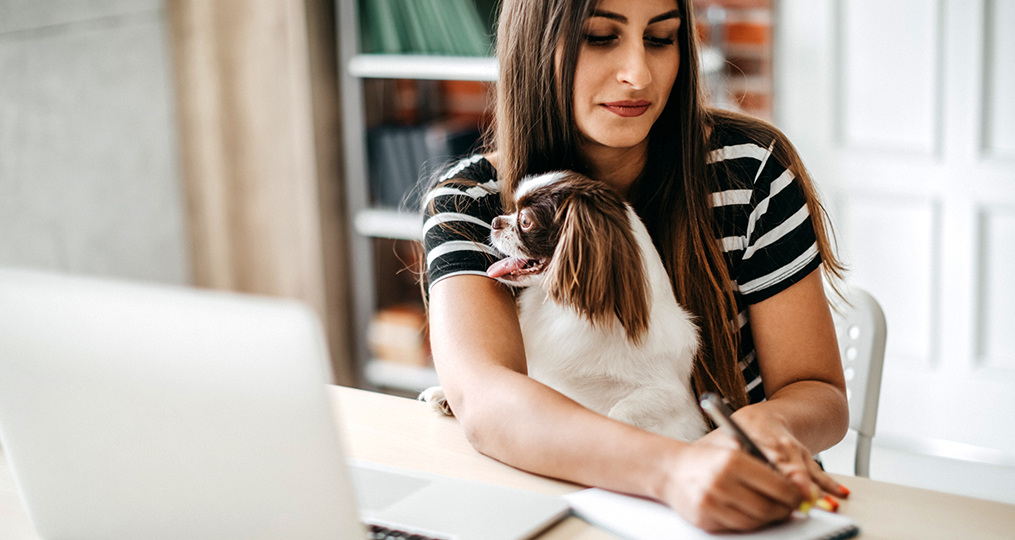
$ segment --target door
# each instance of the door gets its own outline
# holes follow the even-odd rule
[[[878,452],[904,451],[950,458],[943,468],[958,463],[1003,465],[991,469],[1015,477],[1015,372],[1015,35],[1015,0],[784,0],[777,2],[775,119],[801,152],[831,212],[842,254],[852,268],[849,281],[870,291],[881,302],[888,322],[888,339],[871,476],[878,479]],[[954,472],[955,484],[970,483],[964,472]],[[1015,497],[1009,484],[1001,498]],[[891,480],[889,471],[882,467],[882,479]],[[998,494],[967,492],[996,499]],[[926,487],[948,489],[928,480]]]

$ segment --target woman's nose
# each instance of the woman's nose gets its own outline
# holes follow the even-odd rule
[[[492,224],[492,228],[495,230],[500,230],[506,228],[507,224],[505,220],[500,216],[498,216],[493,219]]]
[[[637,42],[628,44],[622,51],[621,65],[618,71],[618,78],[620,82],[628,84],[637,89],[646,88],[652,79],[652,75],[648,65],[647,52],[643,43]]]

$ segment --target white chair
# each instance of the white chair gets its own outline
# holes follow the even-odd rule
[[[857,433],[854,470],[856,476],[868,477],[871,445],[875,430],[886,339],[886,321],[878,302],[863,289],[851,288],[845,293],[849,304],[843,303],[833,295],[833,317],[846,381],[847,395],[850,418],[849,427]]]

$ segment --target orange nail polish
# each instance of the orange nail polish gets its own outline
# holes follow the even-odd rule
[[[839,488],[843,494],[844,497],[848,497],[850,493],[850,492],[846,486],[840,485],[839,484]]]
[[[827,501],[827,502],[831,507],[830,511],[835,512],[839,509],[839,502],[829,495],[826,495],[823,500]]]

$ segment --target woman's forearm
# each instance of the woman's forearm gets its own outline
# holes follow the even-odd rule
[[[823,381],[807,380],[789,384],[781,388],[763,402],[744,407],[733,414],[738,421],[746,425],[748,430],[753,423],[770,421],[774,419],[783,422],[790,433],[815,454],[832,446],[840,441],[847,431],[849,420],[848,407],[844,393],[834,385]]]
[[[687,444],[654,434],[608,418],[588,410],[555,391],[519,373],[505,369],[496,375],[497,385],[480,393],[472,392],[465,407],[455,411],[474,447],[484,454],[521,469],[582,484],[662,498],[668,465]]]

